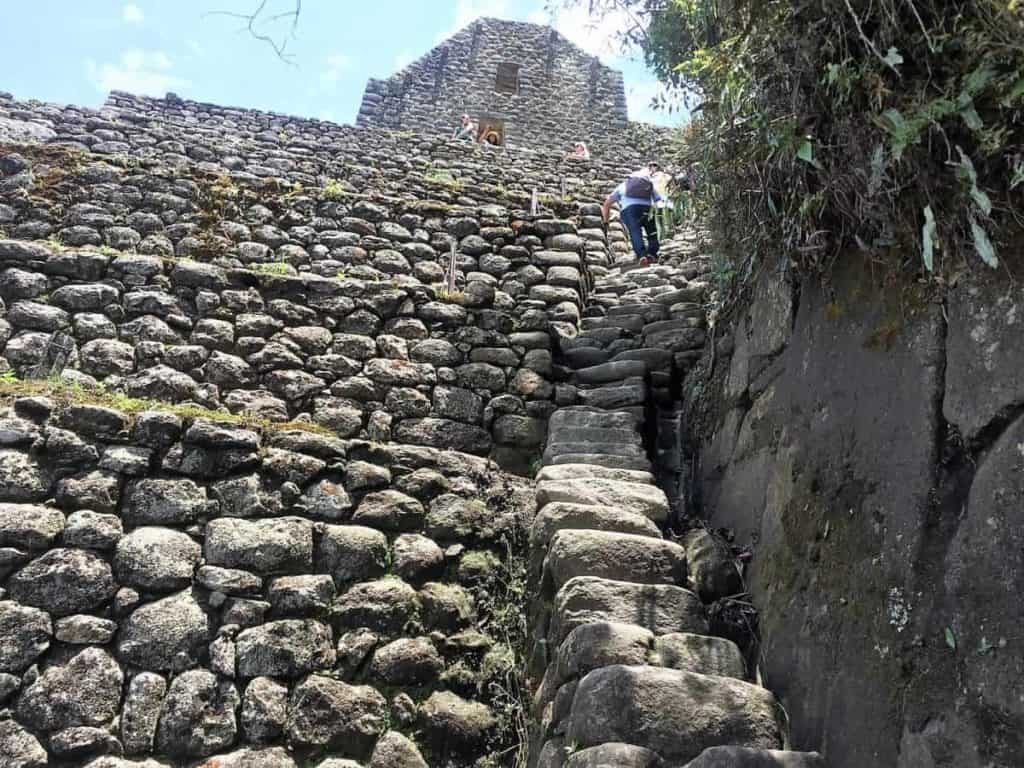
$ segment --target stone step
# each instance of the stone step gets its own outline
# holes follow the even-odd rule
[[[646,324],[642,315],[630,315],[612,316],[596,318],[585,318],[581,321],[580,328],[581,332],[588,332],[595,329],[611,327],[616,327],[621,328],[633,334],[639,335],[644,329]]]
[[[544,460],[546,464],[556,457],[561,455],[582,453],[589,450],[599,454],[610,456],[632,458],[643,458],[647,455],[638,439],[636,442],[630,443],[590,441],[567,441],[549,442],[544,451]]]
[[[591,427],[609,429],[630,429],[635,431],[639,423],[634,413],[626,411],[613,411],[584,406],[568,406],[558,410],[549,418],[549,431],[553,432],[566,427]]]
[[[546,466],[541,469],[535,478],[535,482],[572,480],[586,478],[593,478],[649,484],[654,484],[654,478],[649,472],[617,469],[597,465],[580,463],[582,464],[564,464],[553,466]]]
[[[579,453],[577,454],[562,454],[553,458],[551,463],[555,466],[566,465],[586,464],[625,470],[632,470],[649,472],[652,468],[650,460],[646,458],[641,459],[590,453]]]
[[[718,746],[707,749],[683,768],[826,768],[827,762],[818,752],[798,752],[754,749],[745,747],[729,746]]]
[[[538,507],[557,501],[584,504],[594,504],[612,506],[627,511],[643,515],[657,522],[663,522],[668,518],[669,507],[667,496],[660,488],[651,485],[590,477],[556,481],[543,481],[536,484],[535,492]]]
[[[617,362],[637,360],[645,362],[650,370],[657,370],[670,369],[674,361],[672,353],[667,350],[647,347],[628,350],[615,354],[609,362]]]
[[[656,752],[670,764],[693,759],[709,747],[725,744],[763,749],[779,749],[783,743],[783,731],[778,716],[778,705],[773,695],[765,689],[739,680],[651,666],[615,665],[598,669],[586,675],[577,687],[568,719],[567,740],[583,748],[610,742],[629,742]]]
[[[641,584],[622,582],[594,577],[578,577],[569,581],[558,591],[553,602],[551,623],[547,635],[549,646],[555,648],[579,625],[603,621],[638,625],[659,636],[676,633],[708,634],[708,623],[705,608],[696,594],[680,586]]]
[[[545,572],[556,590],[572,578],[590,576],[632,583],[651,584],[685,585],[687,576],[685,550],[673,542],[644,536],[599,530],[575,529],[560,531],[552,537],[545,562]]]
[[[598,426],[601,422],[596,419],[580,424],[558,423],[553,427],[549,426],[548,434],[549,446],[555,443],[580,442],[592,441],[598,443],[629,445],[639,445],[641,438],[636,428],[631,424],[627,427]]]
[[[647,366],[645,362],[640,360],[631,360],[618,362],[608,362],[575,371],[576,382],[582,386],[589,386],[606,384],[616,382],[621,382],[636,378],[642,379],[647,374]]]
[[[690,633],[678,633],[656,636],[648,630],[635,625],[610,622],[596,622],[575,627],[560,645],[547,669],[534,701],[535,708],[543,707],[561,685],[584,676],[593,670],[612,665],[647,665],[694,672],[701,674],[744,679],[746,666],[741,651],[732,641],[722,638]]]
[[[594,407],[610,409],[619,409],[624,407],[641,405],[648,400],[647,388],[642,380],[620,385],[600,387],[588,390],[581,390],[578,395],[581,402]]]
[[[614,308],[609,309],[608,314],[611,317],[622,315],[631,315],[638,314],[643,316],[645,324],[669,318],[669,312],[664,305],[656,303],[629,303],[622,304]]]
[[[593,346],[595,347],[580,347],[564,351],[562,357],[569,366],[574,369],[580,369],[602,364],[609,360],[610,354],[607,350],[601,347]]]
[[[662,535],[656,524],[647,517],[606,506],[573,504],[562,502],[554,502],[543,507],[536,516],[530,528],[530,542],[533,547],[546,547],[553,536],[558,532],[564,530],[588,530],[611,531],[661,539]]]

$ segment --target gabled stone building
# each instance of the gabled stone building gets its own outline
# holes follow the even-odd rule
[[[468,113],[484,127],[491,125],[508,145],[570,150],[576,140],[602,145],[627,127],[628,121],[623,74],[602,64],[599,59],[580,49],[549,26],[487,18],[477,20],[387,80],[369,79],[356,122],[357,126],[375,126],[429,133],[452,133],[462,113]]]

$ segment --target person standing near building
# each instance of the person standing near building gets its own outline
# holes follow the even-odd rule
[[[611,205],[618,203],[620,207],[620,218],[629,235],[633,250],[640,264],[645,267],[649,262],[656,262],[659,249],[657,226],[653,211],[653,205],[665,199],[655,188],[652,176],[658,169],[657,164],[652,163],[633,173],[609,194],[602,206],[602,215],[606,226],[610,218]]]

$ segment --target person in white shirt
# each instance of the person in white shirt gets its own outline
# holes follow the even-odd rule
[[[628,233],[635,254],[640,264],[645,266],[651,262],[656,262],[659,249],[657,226],[653,213],[653,205],[665,199],[656,189],[651,175],[658,170],[657,164],[651,163],[632,174],[609,194],[602,206],[602,214],[605,224],[609,222],[611,206],[617,202],[620,207],[620,218]]]

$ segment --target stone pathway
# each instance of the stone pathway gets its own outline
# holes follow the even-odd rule
[[[639,269],[622,257],[623,241],[614,229],[604,264],[589,251],[593,283],[576,337],[563,339],[559,360],[569,368],[577,399],[550,416],[546,448],[535,488],[539,511],[530,536],[542,596],[534,634],[546,667],[533,699],[539,768],[654,767],[725,768],[820,768],[826,764],[818,754],[781,751],[788,741],[784,714],[771,692],[751,682],[741,651],[731,640],[710,636],[705,604],[743,589],[729,548],[699,528],[677,540],[664,532],[679,502],[661,488],[678,489],[680,414],[676,404],[679,385],[705,341],[705,265],[693,252],[692,240],[682,235],[665,244],[663,264]]]

